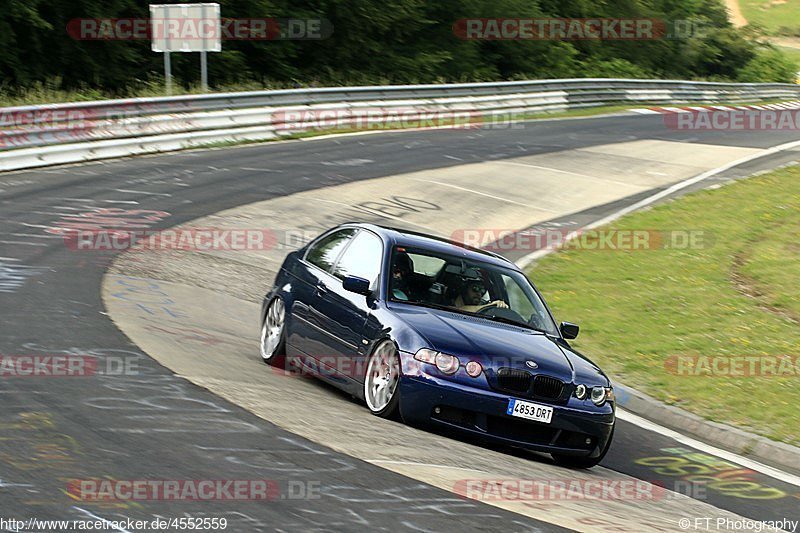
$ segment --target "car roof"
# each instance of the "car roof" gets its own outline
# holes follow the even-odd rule
[[[498,254],[461,243],[432,235],[405,229],[368,223],[350,223],[342,226],[355,226],[371,230],[379,235],[393,246],[405,246],[415,248],[422,248],[433,252],[460,256],[464,258],[487,263],[506,268],[519,269],[514,263]]]

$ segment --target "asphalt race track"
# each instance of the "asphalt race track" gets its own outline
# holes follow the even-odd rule
[[[1,355],[86,355],[101,364],[123,360],[135,365],[139,372],[83,377],[1,377],[0,516],[43,519],[225,517],[231,531],[309,530],[464,530],[553,531],[565,528],[614,531],[641,506],[652,518],[625,525],[630,530],[678,530],[679,517],[738,516],[761,520],[800,519],[800,488],[790,473],[782,480],[743,467],[748,480],[769,499],[754,498],[752,493],[686,490],[653,459],[673,454],[713,463],[713,455],[620,420],[612,449],[600,468],[585,473],[555,468],[548,458],[486,448],[377,419],[334,390],[311,380],[284,379],[257,360],[257,317],[248,306],[270,286],[274,262],[265,267],[212,254],[197,259],[199,267],[148,257],[143,265],[123,257],[105,279],[116,252],[81,253],[69,248],[58,229],[91,213],[118,220],[122,214],[157,230],[208,217],[229,220],[250,208],[245,227],[259,216],[271,227],[333,225],[336,216],[354,219],[365,198],[379,199],[384,183],[418,192],[422,200],[442,207],[463,201],[457,192],[445,196],[438,186],[453,191],[463,166],[475,164],[474,180],[506,163],[503,187],[532,175],[560,185],[561,196],[547,196],[546,189],[508,192],[520,205],[504,211],[492,202],[508,202],[497,193],[481,192],[481,201],[464,204],[492,220],[455,221],[448,227],[446,208],[434,218],[413,222],[448,234],[458,227],[516,227],[557,222],[580,227],[682,179],[770,147],[800,139],[796,132],[683,132],[666,129],[660,115],[624,116],[528,123],[515,129],[421,131],[360,135],[180,153],[0,175],[2,211],[0,250]],[[521,464],[528,476],[592,479],[625,475],[666,486],[686,496],[655,502],[604,502],[608,506],[581,514],[580,506],[503,504],[470,500],[452,491],[453,480],[469,478],[475,471],[508,478]],[[71,479],[160,480],[274,480],[280,487],[271,501],[82,501],[69,492]],[[796,152],[788,151],[732,169],[698,186],[739,177],[798,158]],[[292,412],[296,392],[320,399],[324,417],[314,424]],[[646,180],[638,168],[618,167],[625,156],[654,171]],[[109,299],[109,295],[134,292],[145,284],[144,300]],[[614,186],[590,181],[598,173],[620,175]],[[153,298],[151,279],[161,279],[168,298]],[[198,310],[179,305],[194,298],[186,286],[196,287]],[[197,323],[217,324],[226,335],[194,327]],[[434,176],[425,186],[407,176]],[[326,210],[308,200],[316,198],[332,204]],[[365,208],[364,217],[376,217],[375,209]],[[181,286],[181,272],[193,281]],[[383,440],[368,441],[379,430]],[[518,158],[538,158],[535,165]]]

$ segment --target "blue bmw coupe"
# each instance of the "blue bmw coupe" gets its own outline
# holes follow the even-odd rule
[[[288,364],[331,383],[365,402],[371,413],[383,417],[401,417],[405,422],[467,434],[489,441],[550,453],[557,464],[586,469],[600,462],[610,447],[615,426],[615,401],[609,378],[593,363],[567,343],[578,335],[578,326],[563,321],[559,327],[536,288],[515,265],[501,256],[424,234],[368,224],[355,223],[337,226],[286,257],[273,287],[264,298],[261,311],[260,353],[266,363],[282,367]]]

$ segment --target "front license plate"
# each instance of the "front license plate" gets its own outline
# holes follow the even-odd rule
[[[546,423],[550,423],[552,418],[553,408],[551,407],[511,398],[506,413],[512,416],[519,417]]]

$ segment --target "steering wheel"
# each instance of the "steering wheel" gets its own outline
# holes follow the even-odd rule
[[[484,306],[479,311],[478,309],[477,314],[487,314],[488,312],[493,310],[497,308],[497,304],[492,303],[492,304]]]
[[[496,303],[491,305],[488,305],[477,312],[477,314],[482,315],[505,318],[524,324],[526,323],[525,319],[517,312],[507,307],[499,307]]]

